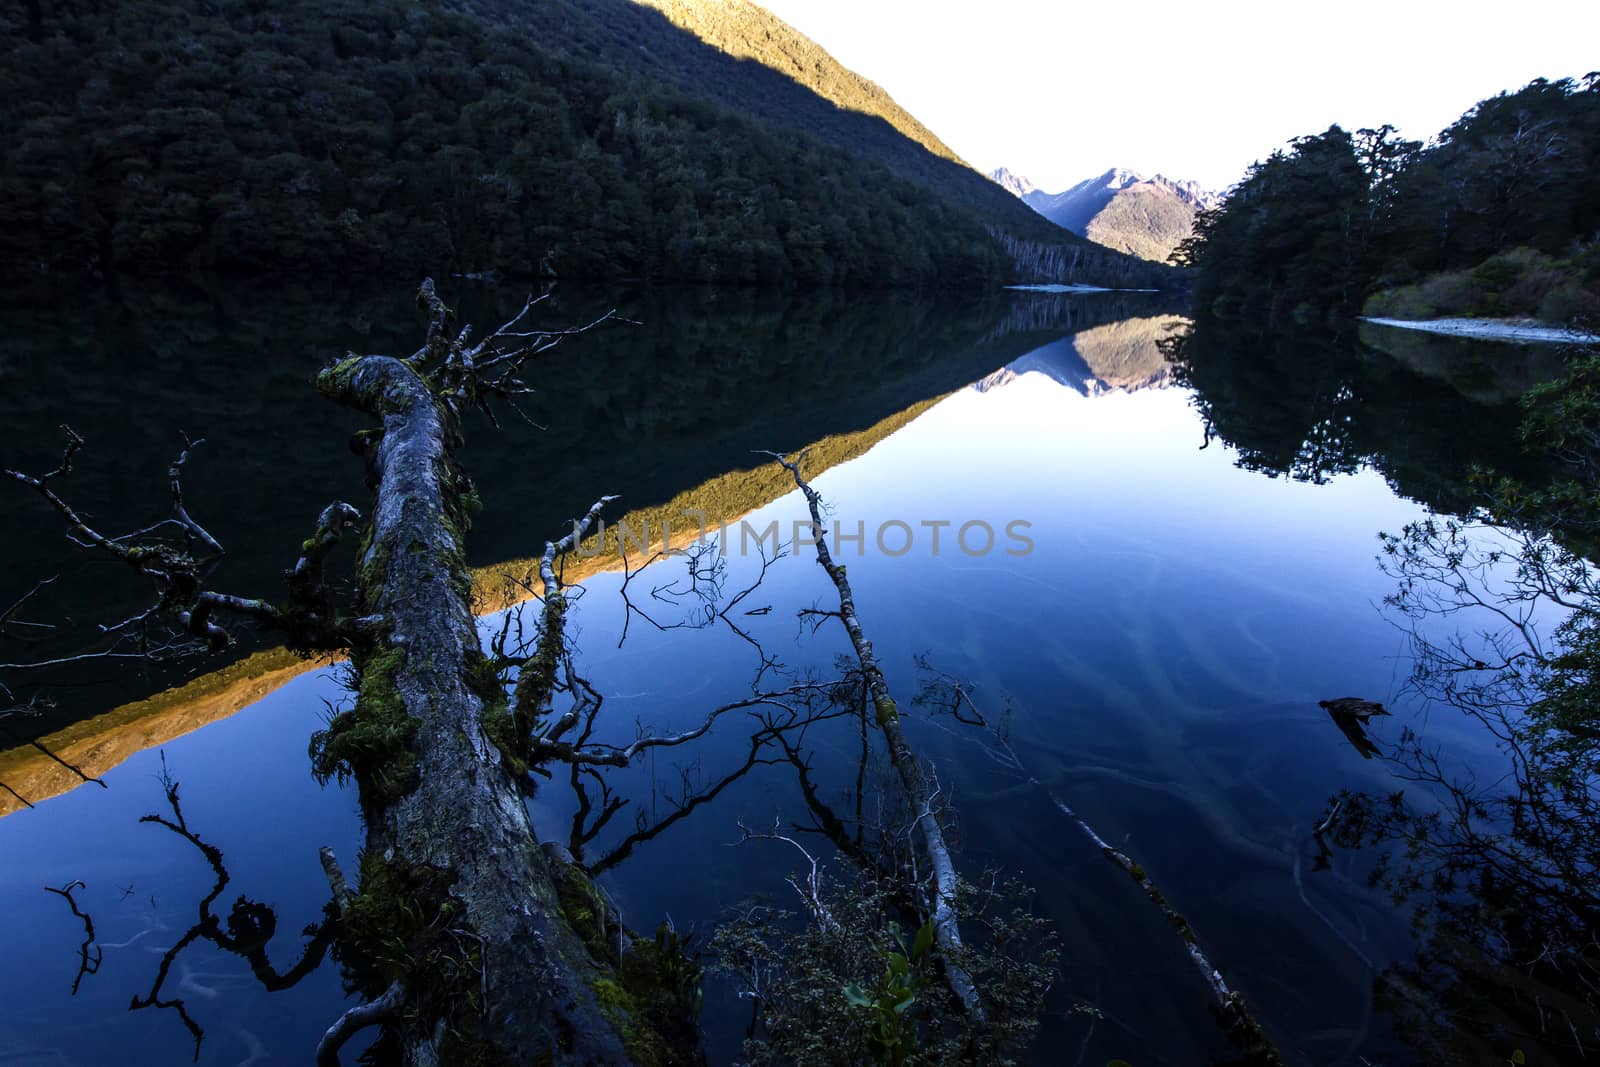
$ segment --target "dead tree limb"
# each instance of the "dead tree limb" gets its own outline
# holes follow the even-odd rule
[[[1091,825],[1052,793],[1051,799],[1060,811],[1070,819],[1109,860],[1125,871],[1151,902],[1158,908],[1180,937],[1190,958],[1215,999],[1214,1008],[1219,1025],[1245,1056],[1247,1063],[1261,1067],[1274,1067],[1282,1062],[1280,1055],[1248,1008],[1242,996],[1228,985],[1221,972],[1207,956],[1188,920],[1169,903],[1143,867],[1123,851],[1110,844],[1096,832]]]
[[[339,1051],[348,1040],[361,1030],[377,1025],[397,1015],[403,1006],[405,997],[404,986],[395,980],[378,999],[351,1007],[331,1025],[318,1042],[315,1060],[317,1067],[340,1067]]]
[[[199,644],[214,652],[230,646],[233,637],[214,617],[220,613],[251,619],[283,633],[294,648],[306,651],[343,648],[349,643],[351,627],[369,620],[339,620],[321,578],[324,557],[360,515],[351,505],[339,503],[325,509],[301,559],[291,568],[290,603],[276,606],[265,600],[225,594],[204,587],[213,565],[225,554],[222,544],[186,509],[180,476],[192,450],[202,443],[183,436],[183,448],[168,469],[168,489],[175,517],[127,534],[108,535],[94,527],[54,489],[52,483],[72,473],[75,461],[87,441],[68,425],[61,426],[67,440],[58,466],[37,477],[15,470],[4,470],[4,476],[38,494],[66,523],[68,540],[84,549],[102,552],[126,565],[153,585],[157,600],[148,609],[118,623],[101,627],[101,634],[114,637],[111,647],[98,651],[7,667],[51,666],[97,658],[161,658],[163,653],[184,654],[198,650]],[[147,624],[160,621],[175,625],[180,639],[152,643]],[[170,525],[183,530],[185,543],[180,545],[155,535]]]
[[[782,823],[775,819],[771,831],[754,832],[741,821],[736,823],[742,835],[736,844],[741,844],[754,840],[769,840],[789,844],[803,856],[809,866],[809,872],[802,880],[794,874],[788,876],[787,881],[800,897],[820,930],[830,933],[838,933],[840,925],[829,910],[823,897],[821,867],[819,860],[797,840],[780,832]]]
[[[520,784],[526,770],[505,746],[510,709],[496,665],[484,653],[471,608],[463,541],[471,519],[472,485],[456,461],[462,411],[526,389],[515,373],[551,340],[520,329],[520,317],[473,346],[466,343],[431,284],[424,284],[418,302],[429,312],[428,342],[418,357],[350,356],[318,375],[322,395],[378,421],[362,442],[375,492],[367,542],[358,566],[358,612],[383,622],[351,648],[360,683],[356,704],[313,741],[319,772],[354,776],[360,790],[368,832],[355,908],[364,914],[423,914],[428,920],[403,933],[418,944],[449,937],[455,947],[425,958],[467,955],[468,967],[389,969],[384,985],[368,984],[365,994],[381,1001],[390,981],[404,976],[406,1010],[383,1021],[409,1064],[430,1064],[472,1055],[521,1062],[620,1064],[628,1062],[625,1013],[605,1010],[596,993],[609,973],[589,953],[562,913],[552,873],[530,824]],[[385,946],[356,939],[346,950],[384,961]]]
[[[992,735],[995,747],[984,750],[1008,771],[1041,791],[1111,862],[1123,870],[1158,909],[1180,937],[1188,954],[1215,1000],[1213,1009],[1220,1026],[1252,1067],[1277,1067],[1282,1061],[1278,1050],[1250,1011],[1242,995],[1228,986],[1219,968],[1210,961],[1189,921],[1171,905],[1145,869],[1125,852],[1108,843],[1091,824],[1030,773],[1010,742],[1009,731],[991,723],[960,679],[932,667],[925,657],[919,657],[918,666],[931,678],[914,702],[935,705],[963,724],[984,729]]]
[[[931,885],[927,904],[934,930],[935,944],[949,987],[969,1015],[982,1019],[983,1008],[979,993],[962,961],[963,949],[957,914],[958,875],[934,806],[935,797],[926,769],[911,749],[881,668],[860,623],[846,569],[834,561],[825,536],[820,496],[801,475],[798,462],[769,452],[788,471],[806,499],[813,526],[817,559],[832,581],[839,595],[839,617],[849,636],[875,710],[875,720],[886,741],[891,764],[895,768],[916,818],[914,826],[930,869]]]
[[[513,723],[519,737],[530,736],[535,726],[549,714],[558,682],[557,676],[565,651],[565,619],[568,602],[555,566],[558,557],[576,547],[605,506],[617,497],[605,496],[596,501],[582,519],[573,521],[570,533],[557,541],[547,542],[538,566],[543,590],[540,628],[533,654],[522,662],[512,700]],[[576,724],[578,712],[576,706],[549,727],[541,740],[553,745]]]

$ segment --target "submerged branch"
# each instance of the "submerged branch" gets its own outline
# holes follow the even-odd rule
[[[1108,859],[1125,871],[1163,915],[1180,937],[1191,960],[1195,965],[1216,1001],[1215,1009],[1219,1023],[1227,1035],[1246,1056],[1248,1064],[1272,1067],[1282,1063],[1280,1054],[1249,1010],[1242,996],[1229,987],[1221,972],[1207,956],[1188,920],[1171,905],[1143,868],[1123,851],[1108,843],[1074,810],[1052,794],[1051,798],[1059,810],[1071,820]]]
[[[916,702],[938,705],[963,724],[979,727],[991,733],[995,747],[984,750],[1004,768],[1043,792],[1052,804],[1073,823],[1112,863],[1121,868],[1156,906],[1178,934],[1216,1002],[1214,1010],[1220,1026],[1253,1067],[1277,1067],[1282,1061],[1279,1052],[1251,1013],[1241,994],[1230,988],[1222,974],[1205,953],[1189,921],[1169,903],[1143,867],[1123,851],[1109,844],[1087,821],[1043,783],[1029,773],[1002,726],[991,722],[973,699],[966,685],[950,674],[934,669],[923,656],[918,665],[931,677]]]
[[[898,774],[916,818],[914,828],[929,864],[932,882],[929,906],[938,956],[942,962],[947,983],[969,1016],[982,1019],[983,1007],[976,985],[962,962],[963,948],[957,915],[958,876],[935,810],[936,793],[922,764],[911,749],[881,667],[862,628],[845,568],[835,563],[825,539],[820,496],[801,475],[798,463],[768,452],[789,472],[805,497],[812,520],[817,559],[839,592],[839,616],[847,631],[876,712],[876,722],[887,743],[890,761]]]

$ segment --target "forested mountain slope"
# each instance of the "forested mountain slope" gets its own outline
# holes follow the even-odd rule
[[[0,9],[0,85],[9,101],[0,118],[0,278],[43,281],[64,276],[198,271],[249,276],[496,270],[514,275],[813,284],[966,284],[995,281],[1015,273],[988,227],[1042,243],[1075,244],[964,166],[913,142],[876,114],[844,110],[789,77],[711,47],[655,11],[623,0],[476,0],[424,5],[399,0],[104,4],[67,0]],[[1108,256],[1084,261],[1085,280],[1121,281],[1135,267]]]

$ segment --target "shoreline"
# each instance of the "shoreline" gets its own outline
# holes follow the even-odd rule
[[[1087,285],[1051,283],[1052,284],[1020,284],[1003,286],[1006,290],[1052,293],[1091,293],[1114,292],[1155,293],[1162,292],[1158,289],[1140,288],[1129,289],[1104,287]]]
[[[1600,342],[1600,335],[1587,334],[1559,326],[1546,325],[1528,320],[1446,318],[1423,320],[1411,320],[1361,316],[1359,321],[1383,326],[1478,339],[1538,343],[1574,343],[1579,344]]]

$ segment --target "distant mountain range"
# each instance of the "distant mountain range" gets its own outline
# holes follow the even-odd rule
[[[1147,179],[1132,171],[1115,168],[1054,195],[1041,190],[1029,180],[1003,167],[989,174],[991,179],[1055,224],[1102,245],[1150,260],[1165,262],[1179,242],[1190,235],[1196,212],[1218,206],[1222,197],[1191,181],[1174,181],[1159,175]]]

